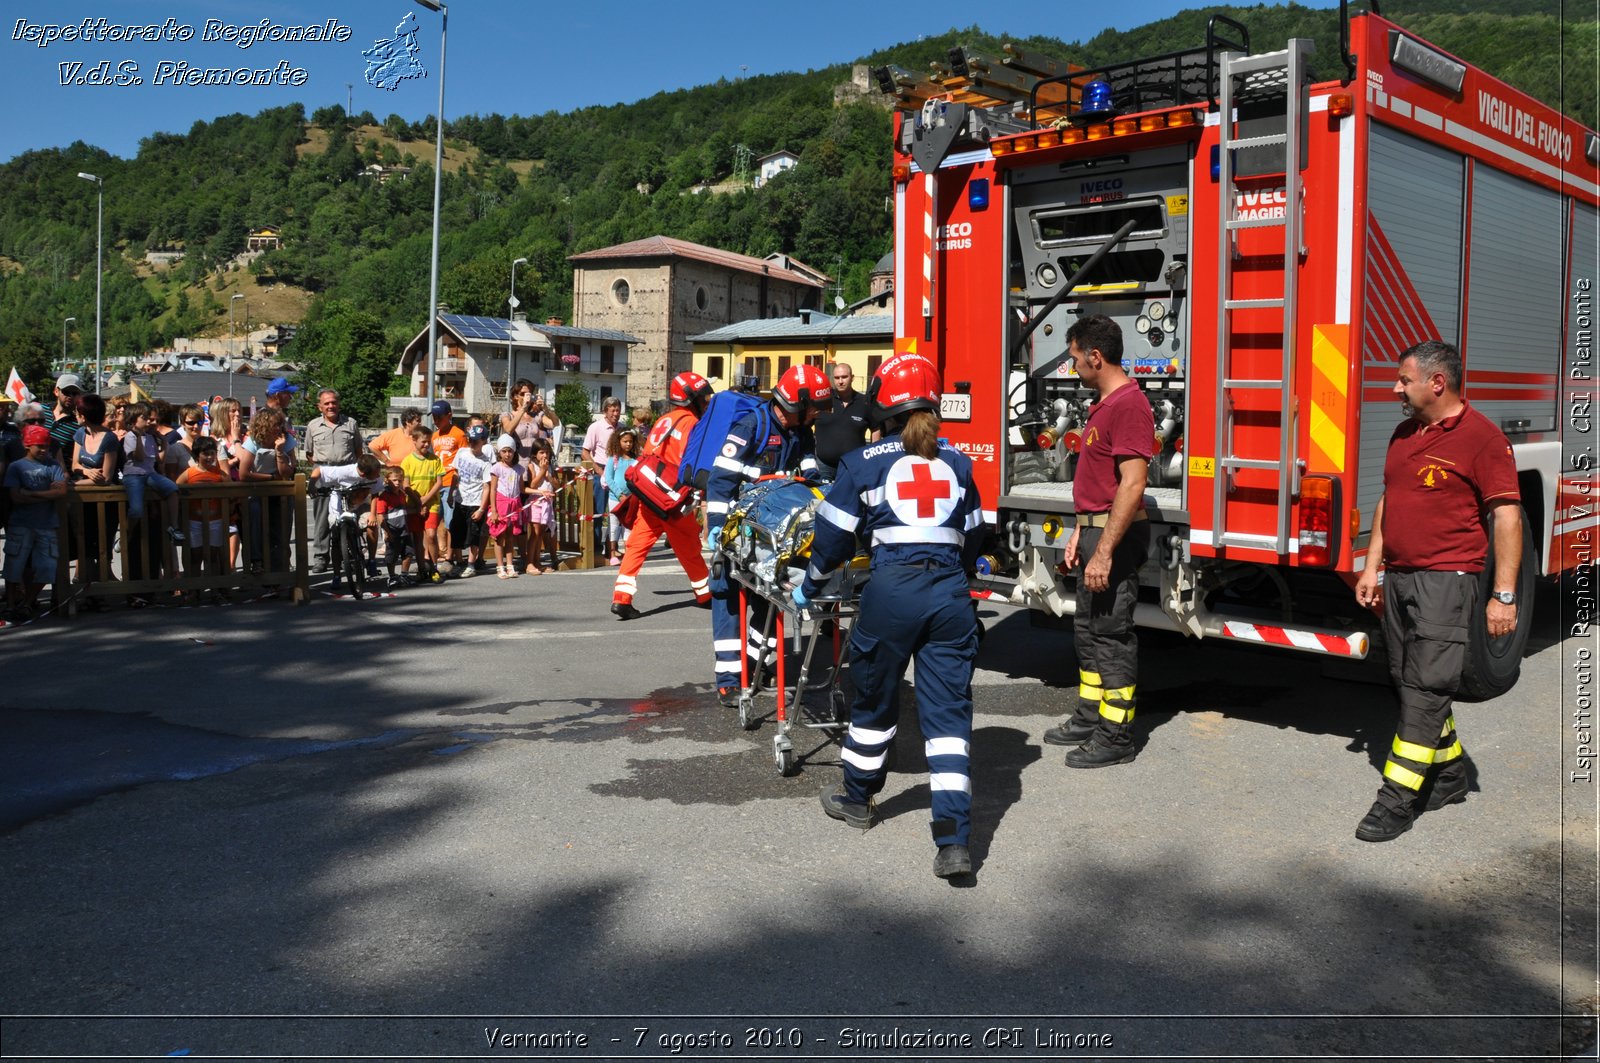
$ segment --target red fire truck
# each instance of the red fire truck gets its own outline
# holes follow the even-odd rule
[[[1529,602],[1535,582],[1594,560],[1592,298],[1596,277],[1600,150],[1595,132],[1374,14],[1341,10],[1337,80],[1311,82],[1312,41],[1292,39],[1284,50],[1252,54],[1247,26],[1213,15],[1204,46],[1092,70],[1072,67],[1008,44],[1000,58],[957,49],[932,77],[880,67],[879,86],[897,98],[894,151],[896,348],[930,355],[943,371],[945,435],[974,460],[992,529],[994,583],[1014,602],[1060,618],[1073,610],[1072,578],[1057,570],[1072,523],[1076,437],[1092,395],[1067,364],[1065,335],[1076,314],[1106,314],[1124,327],[1125,363],[1153,405],[1158,439],[1145,502],[1156,533],[1142,579],[1139,624],[1353,658],[1365,657],[1376,622],[1351,593],[1364,566],[1388,439],[1401,417],[1393,389],[1399,352],[1422,339],[1443,338],[1463,350],[1467,398],[1510,437],[1519,470],[1525,528],[1520,593]],[[1471,696],[1495,696],[1515,683],[1532,609],[1520,609],[1518,630],[1496,641],[1474,631],[1464,687]]]

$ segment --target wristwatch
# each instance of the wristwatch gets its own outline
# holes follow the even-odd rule
[[[1494,591],[1490,594],[1495,600],[1505,605],[1515,605],[1517,600],[1514,592],[1508,591]]]

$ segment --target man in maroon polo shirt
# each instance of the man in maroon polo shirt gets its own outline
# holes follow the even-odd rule
[[[1101,314],[1081,318],[1068,329],[1068,355],[1080,380],[1098,392],[1082,432],[1082,446],[1073,482],[1075,526],[1065,546],[1064,567],[1079,571],[1075,600],[1074,641],[1080,664],[1079,700],[1072,717],[1044,734],[1046,743],[1076,746],[1064,758],[1068,767],[1089,768],[1129,762],[1137,755],[1132,733],[1137,675],[1137,638],[1132,620],[1138,593],[1137,574],[1149,551],[1150,528],[1143,502],[1155,435],[1152,409],[1142,389],[1122,369],[1123,336],[1119,325]]]
[[[1376,802],[1357,827],[1358,839],[1375,842],[1392,840],[1411,828],[1419,799],[1428,812],[1466,799],[1469,782],[1450,707],[1464,666],[1468,632],[1477,609],[1484,608],[1490,637],[1500,637],[1515,628],[1518,604],[1514,593],[1522,542],[1517,473],[1510,445],[1502,432],[1461,397],[1462,361],[1456,348],[1439,340],[1409,347],[1401,356],[1395,391],[1407,418],[1393,433],[1385,461],[1384,492],[1376,507],[1366,565],[1355,587],[1359,603],[1374,608],[1384,599],[1384,629],[1392,678],[1399,692],[1400,719]],[[1477,584],[1488,552],[1487,526],[1494,530],[1495,562],[1490,600],[1480,604]],[[1427,797],[1421,797],[1432,768],[1438,768]],[[1381,588],[1378,573],[1380,558],[1385,570]]]

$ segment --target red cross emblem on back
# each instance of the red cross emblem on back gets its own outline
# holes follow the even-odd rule
[[[952,497],[952,484],[948,481],[934,477],[926,464],[918,464],[912,467],[909,480],[901,479],[894,484],[898,501],[916,503],[918,517],[925,519],[935,517],[935,500]]]

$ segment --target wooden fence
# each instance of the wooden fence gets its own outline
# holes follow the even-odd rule
[[[220,502],[223,518],[222,565],[214,569],[199,563],[205,546],[192,537],[181,547],[168,542],[161,500],[149,494],[143,519],[130,526],[126,490],[121,486],[95,486],[74,482],[60,503],[59,559],[53,594],[63,613],[74,616],[87,600],[112,596],[224,591],[251,594],[287,588],[296,604],[310,601],[309,536],[306,477],[298,474],[293,481],[183,485],[179,495],[180,529],[189,535],[192,503]],[[558,490],[554,499],[554,527],[562,569],[587,569],[597,566],[596,522],[593,480],[572,468],[557,469]],[[230,564],[229,525],[238,529],[238,565]]]
[[[216,591],[262,593],[273,588],[289,589],[296,604],[310,600],[305,476],[289,480],[182,486],[179,503],[180,529],[188,535],[192,503],[218,502],[222,513],[221,565],[215,569],[198,564],[205,546],[191,539],[180,547],[168,542],[161,502],[150,493],[142,520],[130,525],[126,490],[120,486],[94,486],[74,482],[58,508],[62,517],[55,597],[69,616],[77,612],[85,599],[112,596]],[[228,526],[237,527],[239,566],[229,564]],[[75,593],[62,593],[69,585]]]
[[[599,563],[595,543],[596,521],[604,521],[605,515],[596,516],[594,512],[594,479],[581,475],[576,467],[562,467],[555,470],[558,489],[554,499],[554,530],[561,555],[559,569],[591,569]]]

